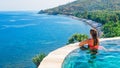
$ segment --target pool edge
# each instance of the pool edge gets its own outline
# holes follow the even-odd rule
[[[67,55],[74,50],[80,47],[78,45],[79,43],[80,42],[77,43],[66,45],[51,52],[43,59],[41,63],[38,67],[39,68],[61,68],[62,66],[62,64]],[[100,41],[114,40],[119,40],[120,38],[120,37],[115,37],[113,38],[101,38]]]

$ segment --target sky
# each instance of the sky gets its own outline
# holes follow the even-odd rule
[[[76,0],[0,0],[0,11],[10,11],[23,10],[38,10],[51,8],[61,5],[74,1]]]

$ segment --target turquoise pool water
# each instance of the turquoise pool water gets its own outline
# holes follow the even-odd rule
[[[92,55],[87,52],[89,51],[85,51],[78,49],[77,49],[71,52],[66,58],[63,63],[62,68],[120,68],[120,42],[119,44],[120,40],[113,40],[111,41],[105,41],[100,43],[100,45],[101,45],[108,49],[109,51],[100,50],[98,51],[99,53],[95,55]]]

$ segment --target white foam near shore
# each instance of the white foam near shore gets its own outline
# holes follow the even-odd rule
[[[57,49],[49,53],[42,61],[38,68],[63,68],[61,67],[64,60],[67,55],[74,50],[80,47],[77,45],[80,43],[75,43],[73,44],[65,45],[65,46]],[[112,38],[101,38],[100,41],[114,40],[120,40],[120,37],[116,37]]]

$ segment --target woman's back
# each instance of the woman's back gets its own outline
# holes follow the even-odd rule
[[[91,37],[88,42],[88,48],[89,46],[90,50],[94,50],[98,49],[99,45],[94,45],[94,41]]]

